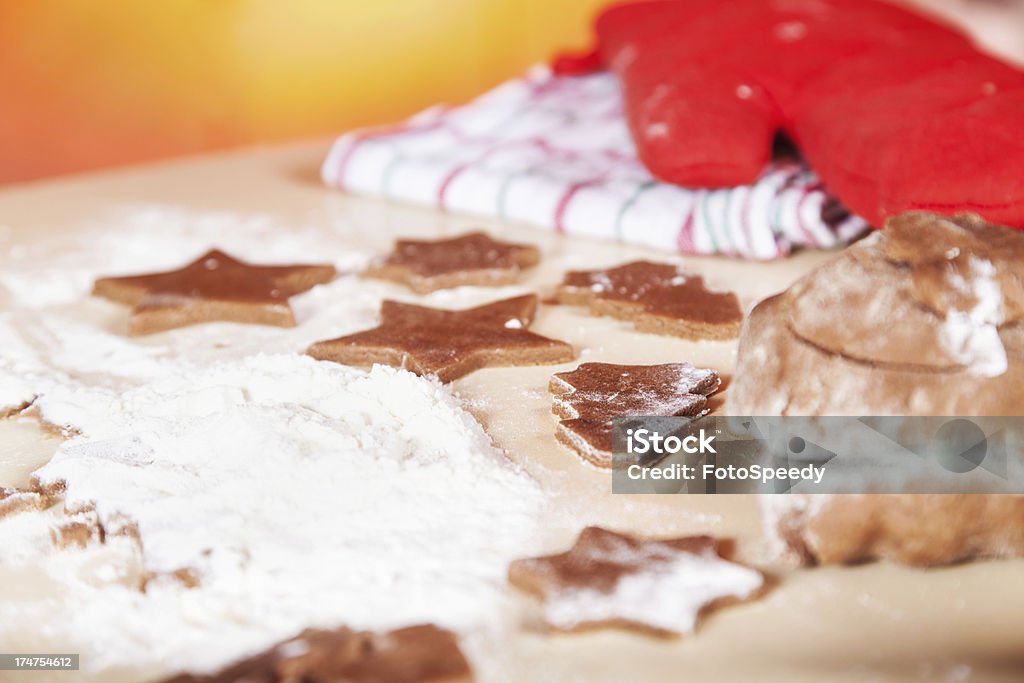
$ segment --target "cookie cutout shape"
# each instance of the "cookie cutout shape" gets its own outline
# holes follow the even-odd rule
[[[765,576],[758,570],[724,559],[720,541],[705,535],[662,540],[648,540],[595,527],[588,527],[581,532],[572,548],[561,554],[514,561],[508,569],[511,585],[542,598],[544,619],[553,628],[564,631],[601,627],[631,628],[662,636],[674,636],[693,633],[701,617],[723,603],[748,600],[759,594],[765,585]]]
[[[452,633],[427,623],[382,633],[362,631],[358,632],[342,627],[335,630],[306,630],[296,637],[278,644],[267,650],[210,675],[183,674],[167,679],[164,683],[289,683],[301,681],[305,683],[360,683],[467,683],[472,680],[471,670]]]
[[[572,360],[575,354],[571,345],[530,332],[526,328],[534,321],[539,299],[534,295],[525,295],[463,310],[437,309],[385,300],[381,308],[381,324],[376,328],[330,340],[317,342],[307,350],[307,354],[317,359],[365,367],[377,363],[405,368],[419,375],[435,375],[445,383],[484,367],[562,363]]]
[[[295,318],[288,301],[290,297],[332,280],[336,273],[335,268],[329,264],[271,266],[251,265],[236,259],[219,250],[211,250],[195,261],[176,271],[130,276],[100,278],[95,282],[93,294],[132,306],[129,328],[132,335],[143,335],[203,322],[224,321],[282,326],[295,326]]]
[[[516,282],[522,269],[536,265],[540,258],[539,249],[530,245],[512,243],[495,240],[485,233],[479,231],[444,240],[397,240],[392,252],[380,262],[372,265],[364,272],[365,276],[389,280],[404,284],[417,293],[425,294],[436,290],[466,285],[489,286],[507,285]]]
[[[552,412],[561,419],[556,429],[556,438],[589,463],[602,468],[611,468],[613,463],[612,420],[617,417],[636,416],[681,416],[698,417],[708,413],[708,397],[718,389],[722,380],[714,370],[697,368],[688,362],[647,366],[598,363],[584,363],[573,371],[554,374],[548,386],[553,398]]]
[[[672,335],[694,340],[726,340],[738,336],[743,317],[736,294],[729,292],[715,292],[707,289],[702,277],[684,273],[676,265],[637,261],[606,270],[584,271],[569,271],[554,294],[559,303],[588,306],[593,314],[632,320],[638,331]]]

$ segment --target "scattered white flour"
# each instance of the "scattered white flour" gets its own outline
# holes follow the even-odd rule
[[[37,474],[44,482],[66,481],[69,509],[93,503],[102,521],[124,516],[137,523],[144,554],[133,559],[132,544],[114,537],[104,546],[56,551],[49,542],[50,518],[33,512],[0,519],[0,565],[27,580],[19,598],[0,600],[0,644],[22,644],[34,630],[37,644],[61,643],[64,651],[80,651],[91,674],[132,665],[154,672],[185,664],[198,671],[216,668],[311,626],[391,627],[427,621],[475,634],[500,627],[508,594],[505,577],[508,561],[535,552],[544,498],[535,482],[510,464],[445,386],[404,371],[379,367],[367,372],[309,358],[299,354],[312,341],[369,325],[382,297],[372,286],[346,277],[293,299],[301,324],[291,329],[225,324],[204,325],[133,340],[118,333],[127,309],[87,297],[92,276],[103,273],[179,265],[210,245],[192,237],[191,227],[176,237],[126,229],[117,240],[84,240],[57,265],[2,268],[1,280],[18,305],[0,316],[0,406],[33,396],[45,420],[77,430]],[[267,261],[345,258],[319,248],[290,250],[296,237],[280,229],[239,256]],[[230,249],[264,224],[218,222],[218,244]],[[130,579],[132,560],[157,576],[141,594]],[[184,568],[193,571],[201,585],[190,589],[167,574]]]
[[[998,326],[1004,322],[1004,302],[1000,287],[995,277],[995,266],[989,261],[971,257],[969,261],[969,276],[965,278],[955,274],[949,277],[952,286],[975,299],[976,303],[969,311],[949,311],[939,331],[939,340],[958,360],[966,365],[970,372],[985,377],[994,377],[1003,374],[1009,368],[1005,349],[999,336]]]
[[[695,630],[701,610],[717,600],[729,597],[742,600],[750,597],[763,586],[763,577],[758,571],[724,560],[712,551],[697,554],[666,549],[655,558],[648,549],[641,554],[623,545],[610,559],[603,551],[598,559],[641,568],[618,579],[612,591],[606,592],[594,589],[564,590],[547,597],[544,612],[547,621],[558,628],[571,629],[587,623],[621,620],[635,622],[668,632],[687,634]]]
[[[529,548],[541,497],[533,481],[513,470],[445,388],[403,371],[377,367],[369,373],[293,355],[256,357],[156,380],[126,393],[83,386],[52,386],[37,401],[45,419],[80,429],[38,473],[43,482],[67,481],[66,505],[73,509],[93,501],[101,519],[124,515],[138,523],[148,571],[167,574],[183,567],[197,572],[202,586],[189,591],[172,581],[160,582],[143,597],[123,588],[79,593],[69,598],[54,620],[88,652],[93,666],[129,662],[142,656],[155,662],[185,661],[210,668],[313,624],[382,627],[429,621],[460,629],[478,628],[498,610],[507,563]],[[29,604],[21,609],[0,608],[2,624],[37,620],[53,608]],[[60,556],[45,562],[43,571],[64,571]],[[39,557],[3,557],[4,562],[39,562]],[[110,645],[123,639],[130,644],[124,651]]]
[[[0,366],[0,415],[21,407],[31,402],[36,396],[30,384],[24,381],[15,373],[10,370]]]
[[[0,268],[0,304],[8,297],[12,306],[35,308],[77,301],[90,289],[95,278],[104,275],[123,275],[178,268],[215,246],[239,258],[257,263],[271,261],[278,263],[320,261],[331,262],[343,273],[360,269],[369,261],[370,255],[324,241],[318,229],[294,225],[282,226],[269,215],[223,211],[191,212],[168,206],[147,204],[136,206],[130,205],[110,211],[106,219],[77,227],[73,233],[56,235],[51,239],[38,239],[27,245],[15,244],[7,248],[8,267]]]
[[[792,494],[783,496],[777,495],[759,495],[758,500],[760,513],[767,546],[766,550],[770,557],[796,563],[800,561],[800,557],[786,539],[795,530],[806,535],[810,543],[817,544],[817,539],[813,532],[803,528],[805,520],[816,517],[834,496],[827,494]]]

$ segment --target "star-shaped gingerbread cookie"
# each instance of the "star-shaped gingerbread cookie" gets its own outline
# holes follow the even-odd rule
[[[435,375],[444,383],[484,367],[520,365],[537,365],[566,362],[575,358],[572,345],[530,332],[526,329],[534,319],[538,303],[536,295],[525,295],[465,310],[444,310],[386,300],[382,304],[380,325],[373,329],[314,344],[306,352],[314,358],[363,367],[378,363],[404,368],[421,375]]]
[[[297,636],[215,673],[207,675],[182,674],[165,680],[164,683],[357,683],[468,683],[473,679],[470,667],[453,634],[429,623],[384,632],[354,631],[344,627],[333,630],[318,630],[308,629]]]
[[[743,315],[736,295],[731,292],[717,292],[708,290],[701,276],[683,273],[676,265],[637,260],[611,269],[588,271],[569,271],[554,294],[559,303],[588,306],[593,314],[632,320],[639,331],[672,335],[695,340],[722,340],[735,338],[739,333]]]
[[[718,389],[722,380],[714,370],[697,368],[687,362],[645,366],[598,363],[585,363],[572,371],[555,374],[550,381],[549,390],[553,398],[552,411],[561,419],[556,429],[556,438],[591,464],[608,469],[613,465],[612,420],[618,417],[641,416],[680,416],[697,417],[707,413],[708,397]]]
[[[336,275],[335,267],[327,264],[301,265],[251,265],[236,259],[219,250],[212,250],[179,270],[151,274],[101,278],[95,281],[93,294],[132,306],[129,328],[131,334],[142,335],[203,322],[224,321],[282,326],[295,326],[295,318],[288,301],[290,297],[332,280]]]
[[[762,572],[722,557],[723,543],[706,535],[660,540],[649,540],[596,527],[588,527],[581,532],[572,548],[564,553],[515,561],[509,567],[509,583],[542,599],[545,622],[555,630],[570,631],[601,627],[624,627],[664,636],[676,636],[694,632],[700,618],[709,611],[727,602],[744,601],[757,596],[766,584]]]
[[[436,290],[466,285],[495,286],[514,283],[518,278],[521,270],[536,265],[540,257],[539,251],[535,246],[498,241],[479,231],[444,240],[397,240],[392,252],[379,262],[372,265],[363,273],[367,276],[403,283],[417,293],[428,293]]]

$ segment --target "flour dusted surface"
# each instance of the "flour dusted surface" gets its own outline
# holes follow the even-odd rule
[[[313,360],[299,353],[313,338],[365,325],[380,299],[348,277],[296,299],[301,325],[288,331],[229,324],[204,325],[139,342],[91,321],[125,311],[87,298],[86,281],[137,248],[130,233],[125,244],[104,262],[103,246],[84,247],[80,260],[91,267],[46,272],[43,300],[30,305],[31,283],[41,272],[30,266],[5,272],[6,295],[20,306],[0,315],[1,371],[15,380],[0,403],[34,397],[42,419],[74,431],[37,475],[44,482],[66,481],[65,503],[70,510],[93,504],[102,521],[126,517],[137,525],[142,547],[139,570],[154,575],[142,594],[124,576],[133,551],[120,539],[108,539],[109,553],[96,548],[55,550],[50,546],[47,519],[34,513],[0,519],[0,562],[59,588],[60,600],[43,597],[0,602],[0,642],[16,642],[24,624],[43,624],[46,640],[74,646],[93,673],[112,667],[139,666],[155,672],[182,666],[208,671],[313,625],[382,628],[430,621],[465,632],[497,627],[504,597],[507,562],[532,550],[543,498],[534,481],[511,466],[446,387],[400,370],[379,367],[366,371]],[[188,569],[200,583],[190,589],[171,574]],[[265,262],[291,250],[264,242]]]
[[[75,426],[83,435],[67,442],[38,474],[45,482],[67,481],[66,503],[71,509],[94,501],[101,518],[122,514],[138,523],[147,569],[159,575],[190,568],[199,576],[200,587],[188,591],[170,579],[155,582],[145,597],[103,589],[80,595],[57,620],[87,646],[118,662],[141,655],[163,661],[189,655],[188,660],[212,667],[235,652],[313,624],[345,623],[359,627],[384,627],[433,620],[454,628],[479,626],[499,604],[506,563],[528,542],[540,496],[533,482],[512,470],[444,388],[403,371],[376,367],[370,374],[297,356],[264,356],[158,381],[122,395],[97,389],[56,389],[39,398],[43,417]],[[119,652],[102,645],[117,632],[146,643],[145,651]],[[30,605],[24,615],[5,613],[3,623],[34,616]],[[49,558],[50,568],[59,572],[61,557]]]

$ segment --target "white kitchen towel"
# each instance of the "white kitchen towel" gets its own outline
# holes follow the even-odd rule
[[[822,187],[814,173],[797,160],[772,161],[755,184],[724,189],[690,189],[655,180],[638,159],[622,111],[621,97],[616,79],[607,72],[584,76],[556,76],[545,68],[536,68],[523,77],[503,84],[462,107],[434,107],[396,126],[352,132],[337,139],[321,169],[324,183],[350,192],[422,205],[449,211],[523,222],[565,233],[691,254],[724,254],[756,259],[772,259],[789,253],[794,247],[826,248],[847,242],[867,228],[862,219],[848,215]]]

